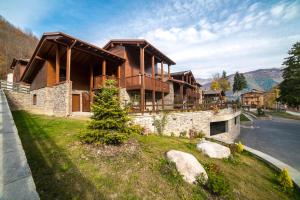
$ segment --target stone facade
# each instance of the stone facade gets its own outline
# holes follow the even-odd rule
[[[237,136],[240,131],[240,122],[239,117],[241,111],[235,112],[231,109],[224,109],[219,111],[219,113],[215,114],[211,111],[184,112],[172,112],[166,115],[166,123],[163,134],[168,135],[180,136],[180,133],[184,132],[189,133],[190,130],[201,131],[208,137],[210,137],[210,122],[225,121],[227,124],[226,132],[220,135],[226,134],[232,136]],[[154,119],[161,120],[163,115],[164,114],[145,114],[143,115],[135,115],[133,118],[134,123],[139,124],[144,127],[145,127],[146,131],[155,133],[156,129],[154,125]]]
[[[130,97],[126,89],[127,88],[120,88],[119,93],[120,98],[120,102],[123,107],[125,106],[125,101],[126,103],[126,104],[130,103]]]
[[[72,82],[66,82],[50,87],[46,87],[35,90],[30,91],[30,93],[22,93],[10,91],[5,92],[11,106],[13,110],[25,110],[29,111],[33,113],[49,115],[66,116],[71,115],[71,100]],[[35,102],[34,100],[35,97]]]

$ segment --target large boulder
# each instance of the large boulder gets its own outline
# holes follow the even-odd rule
[[[206,155],[210,157],[211,158],[215,158],[220,159],[229,157],[231,153],[229,148],[214,142],[212,142],[205,140],[201,140],[197,145],[197,149],[202,152]]]
[[[202,174],[203,178],[207,181],[208,177],[206,172],[202,166],[195,157],[191,154],[180,151],[175,150],[171,150],[166,153],[167,160],[174,162],[178,171],[183,177],[184,180],[189,183],[193,183],[197,180],[195,179]]]

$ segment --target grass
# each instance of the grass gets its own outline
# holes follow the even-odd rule
[[[181,180],[171,167],[162,167],[165,165],[164,156],[165,152],[171,149],[176,149],[191,153],[203,164],[212,163],[219,165],[233,189],[234,197],[238,199],[262,199],[266,200],[285,199],[300,199],[299,193],[286,194],[280,190],[276,182],[277,173],[260,161],[248,154],[237,155],[238,164],[222,160],[211,159],[198,152],[195,147],[196,141],[182,138],[155,136],[157,135],[143,136],[137,135],[132,137],[139,145],[138,150],[133,153],[124,152],[114,156],[101,155],[78,142],[78,135],[81,129],[86,125],[85,121],[70,119],[50,117],[30,114],[23,111],[15,111],[13,114],[33,176],[39,194],[42,199],[173,199],[204,199],[211,198],[210,194],[198,186],[188,184]]]
[[[241,122],[246,121],[251,121],[242,113],[240,116],[240,120]]]
[[[300,117],[298,116],[297,116],[284,112],[269,111],[266,113],[272,116],[284,118],[298,120],[300,120]]]

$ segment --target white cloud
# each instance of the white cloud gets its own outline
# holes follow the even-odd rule
[[[159,28],[145,32],[141,37],[145,38],[161,49],[180,66],[185,66],[193,70],[197,77],[209,77],[214,73],[222,71],[224,69],[231,73],[238,71],[247,71],[262,67],[280,67],[284,57],[292,44],[300,40],[300,33],[294,30],[300,30],[300,23],[289,25],[289,21],[298,17],[299,3],[293,2],[279,2],[273,6],[263,9],[261,3],[256,3],[245,7],[248,9],[235,10],[221,20],[216,20],[209,17],[209,15],[201,18],[198,23],[186,26],[175,26],[168,28]],[[282,29],[289,31],[279,31]]]

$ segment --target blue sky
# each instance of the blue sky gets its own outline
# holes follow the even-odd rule
[[[0,14],[13,24],[23,29],[29,29],[40,38],[43,32],[62,31],[102,47],[111,38],[145,38],[175,61],[177,65],[173,67],[173,71],[192,69],[196,77],[209,78],[215,73],[225,70],[230,73],[237,71],[244,72],[260,68],[281,67],[281,64],[289,49],[296,41],[300,41],[300,1],[267,1],[235,0],[154,0],[150,1],[134,0],[97,0],[84,1],[58,0],[26,0],[21,1],[15,0],[4,1],[0,0]]]

